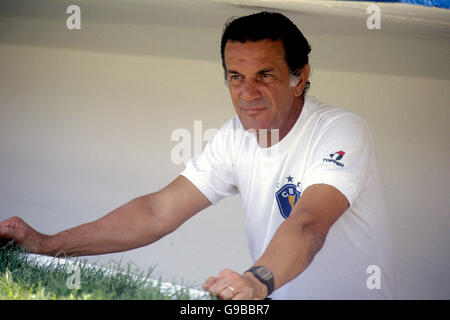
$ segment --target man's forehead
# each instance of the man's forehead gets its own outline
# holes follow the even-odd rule
[[[227,41],[225,48],[225,60],[226,64],[236,64],[250,62],[257,64],[274,63],[285,60],[285,53],[283,44],[281,40],[274,41],[270,39],[265,39],[266,40],[240,42],[236,41]]]

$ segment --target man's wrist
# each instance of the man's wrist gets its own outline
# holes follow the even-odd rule
[[[266,285],[259,280],[255,276],[252,272],[248,271],[245,271],[243,275],[246,278],[256,285],[256,289],[251,298],[252,300],[253,298],[260,299],[265,299],[268,295],[268,289]]]
[[[58,254],[58,250],[56,245],[57,239],[56,240],[57,235],[42,235],[39,244],[38,243],[37,253],[42,255],[46,255],[55,256]]]
[[[265,297],[269,295],[273,292],[274,288],[274,280],[272,272],[266,267],[261,265],[259,266],[254,266],[247,270],[246,274],[247,272],[253,275],[257,280],[259,282],[264,285],[265,289],[266,287],[266,292]]]

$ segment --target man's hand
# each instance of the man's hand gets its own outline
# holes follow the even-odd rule
[[[228,269],[225,269],[219,273],[219,277],[209,277],[203,285],[203,289],[223,300],[261,300],[266,298],[268,292],[266,285],[261,282],[251,273],[247,272],[243,275]]]
[[[0,241],[3,242],[14,241],[18,244],[25,250],[29,252],[36,253],[40,253],[40,246],[43,240],[47,238],[48,236],[40,233],[35,230],[26,223],[19,217],[12,217],[8,219],[0,222]]]

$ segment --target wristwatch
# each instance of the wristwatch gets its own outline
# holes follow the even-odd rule
[[[260,281],[266,285],[268,289],[268,294],[266,295],[270,295],[273,292],[274,288],[274,280],[272,272],[267,268],[264,266],[254,266],[243,273],[250,272]]]

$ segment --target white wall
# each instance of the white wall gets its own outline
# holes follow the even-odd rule
[[[147,57],[102,54],[81,51],[31,47],[1,46],[1,94],[2,98],[0,138],[2,151],[0,171],[2,176],[1,191],[2,202],[1,216],[17,215],[22,216],[44,233],[53,233],[97,218],[134,197],[160,189],[177,176],[184,166],[171,163],[171,150],[178,142],[171,141],[171,133],[178,128],[185,128],[193,132],[194,120],[203,120],[204,129],[218,128],[232,113],[221,75],[220,65],[206,61],[195,61],[151,56]],[[163,272],[166,277],[204,278],[206,272],[213,273],[228,265],[241,270],[250,264],[238,196],[219,205],[220,209],[209,209],[188,223],[175,233],[153,246],[127,253],[125,257],[142,266],[158,263],[157,271]],[[210,90],[211,86],[220,90]]]
[[[44,1],[42,7],[31,1],[30,7],[4,2],[0,15],[0,177],[0,220],[17,214],[42,232],[50,234],[98,218],[132,198],[161,188],[177,176],[184,166],[171,163],[170,153],[176,143],[169,138],[176,128],[186,128],[192,133],[195,120],[203,120],[203,129],[218,128],[234,114],[223,79],[218,50],[222,25],[228,16],[250,12],[243,9],[202,6],[192,8],[155,6],[147,7],[138,1],[125,8],[118,3],[115,11],[105,12],[97,7],[82,4],[83,23],[81,31],[68,31],[65,27],[65,4]],[[329,21],[329,27],[305,14],[287,13],[305,32],[312,45],[311,64],[313,69],[311,94],[326,102],[355,111],[367,119],[374,133],[380,165],[391,209],[400,296],[404,298],[450,298],[450,281],[449,190],[449,100],[448,39],[410,36],[397,38],[393,35],[338,34],[342,21]],[[250,265],[239,195],[202,212],[169,236],[150,246],[123,253],[103,256],[99,263],[107,263],[111,258],[132,261],[142,268],[157,264],[155,275],[166,279],[201,284],[205,278],[227,267],[241,272]],[[157,10],[168,15],[167,19],[161,18]],[[121,16],[121,8],[129,13]]]

